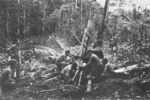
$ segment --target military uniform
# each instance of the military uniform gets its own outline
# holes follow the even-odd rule
[[[12,75],[12,71],[10,69],[6,69],[2,72],[0,80],[0,84],[2,91],[5,91],[13,89],[15,85],[15,80],[11,78],[13,77],[10,75]]]
[[[86,74],[90,74],[94,76],[95,78],[96,79],[100,77],[103,72],[104,68],[104,67],[101,63],[101,61],[97,55],[93,54],[92,53],[88,62],[84,67],[85,67],[85,70]]]
[[[8,62],[8,64],[10,67],[12,71],[12,78],[14,78],[14,73],[17,66],[17,60],[15,59],[10,59]]]
[[[56,61],[56,65],[58,66],[58,70],[61,71],[65,66],[69,65],[72,61],[70,56],[67,56],[63,55],[59,57]]]

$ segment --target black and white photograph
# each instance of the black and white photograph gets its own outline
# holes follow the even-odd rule
[[[150,0],[0,0],[0,100],[134,100],[138,99],[143,100],[150,100]]]

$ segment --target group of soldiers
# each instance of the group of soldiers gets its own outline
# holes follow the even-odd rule
[[[83,85],[87,84],[88,80],[89,79],[93,80],[94,83],[96,83],[113,76],[117,75],[117,73],[115,73],[113,67],[108,63],[108,59],[106,58],[104,58],[103,52],[101,50],[97,51],[91,50],[87,50],[87,51],[84,56],[85,57],[81,57],[74,55],[73,56],[69,50],[66,50],[64,55],[62,55],[56,60],[56,64],[58,67],[59,72],[60,74],[65,76],[68,77],[69,80],[66,81],[70,81],[68,82],[73,83],[79,85]]]
[[[82,57],[75,55],[71,54],[70,50],[66,50],[64,54],[59,57],[58,58],[55,63],[56,63],[59,75],[61,77],[66,81],[70,83],[73,83],[79,85],[86,85],[89,79],[93,80],[94,84],[96,82],[101,82],[104,77],[106,78],[110,76],[116,75],[116,73],[114,71],[112,66],[108,63],[108,59],[106,57],[105,59],[103,53],[100,49],[99,51],[87,50],[87,51],[83,57]],[[7,64],[9,67],[2,71],[0,81],[1,90],[4,91],[10,90],[11,89],[15,87],[15,81],[14,72],[17,66],[17,61],[15,58],[11,57],[10,58]],[[66,77],[68,78],[63,78]]]

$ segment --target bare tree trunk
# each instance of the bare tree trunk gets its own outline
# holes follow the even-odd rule
[[[136,22],[137,17],[137,13],[136,6],[134,3],[133,8],[133,18]]]
[[[81,33],[83,33],[83,22],[82,11],[83,11],[82,0],[81,1]]]
[[[7,29],[7,35],[10,41],[10,37],[9,28],[9,2],[11,1],[8,0],[7,3],[8,4],[7,11],[7,21],[6,25]]]
[[[20,32],[20,0],[18,0],[18,36]]]
[[[43,16],[44,17],[43,22],[43,33],[45,33],[45,25],[46,13],[46,4],[44,3]]]
[[[102,46],[103,33],[104,33],[106,22],[108,14],[109,4],[110,4],[110,0],[106,0],[103,14],[103,17],[100,28],[99,27],[97,38],[97,42],[99,46]]]
[[[17,43],[16,51],[17,49],[16,53],[17,51],[16,56],[17,59],[16,59],[18,63],[16,70],[16,81],[19,82],[20,78],[20,62],[19,49],[19,43],[17,42],[19,42],[17,38],[16,41],[16,45]],[[20,32],[20,0],[18,0],[18,36]]]
[[[78,0],[76,0],[76,4],[75,8],[77,8],[77,6]],[[81,1],[82,3],[82,0]]]
[[[26,14],[25,5],[24,8],[24,38],[26,38]]]

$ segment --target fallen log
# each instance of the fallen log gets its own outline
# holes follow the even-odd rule
[[[55,80],[59,77],[55,76],[57,77],[54,77],[50,79],[44,81],[44,83],[47,82],[54,80]]]
[[[39,91],[39,93],[50,92],[52,92],[57,90],[59,89],[53,89],[49,90],[45,90]]]
[[[137,64],[131,66],[129,66],[125,68],[124,66],[124,68],[120,68],[114,71],[117,73],[121,73],[126,72],[133,69],[137,67]]]
[[[122,68],[120,68],[114,71],[117,73],[121,73],[130,71],[136,68],[138,69],[138,65],[136,64]],[[150,67],[150,64],[145,64],[144,67],[141,68]]]

